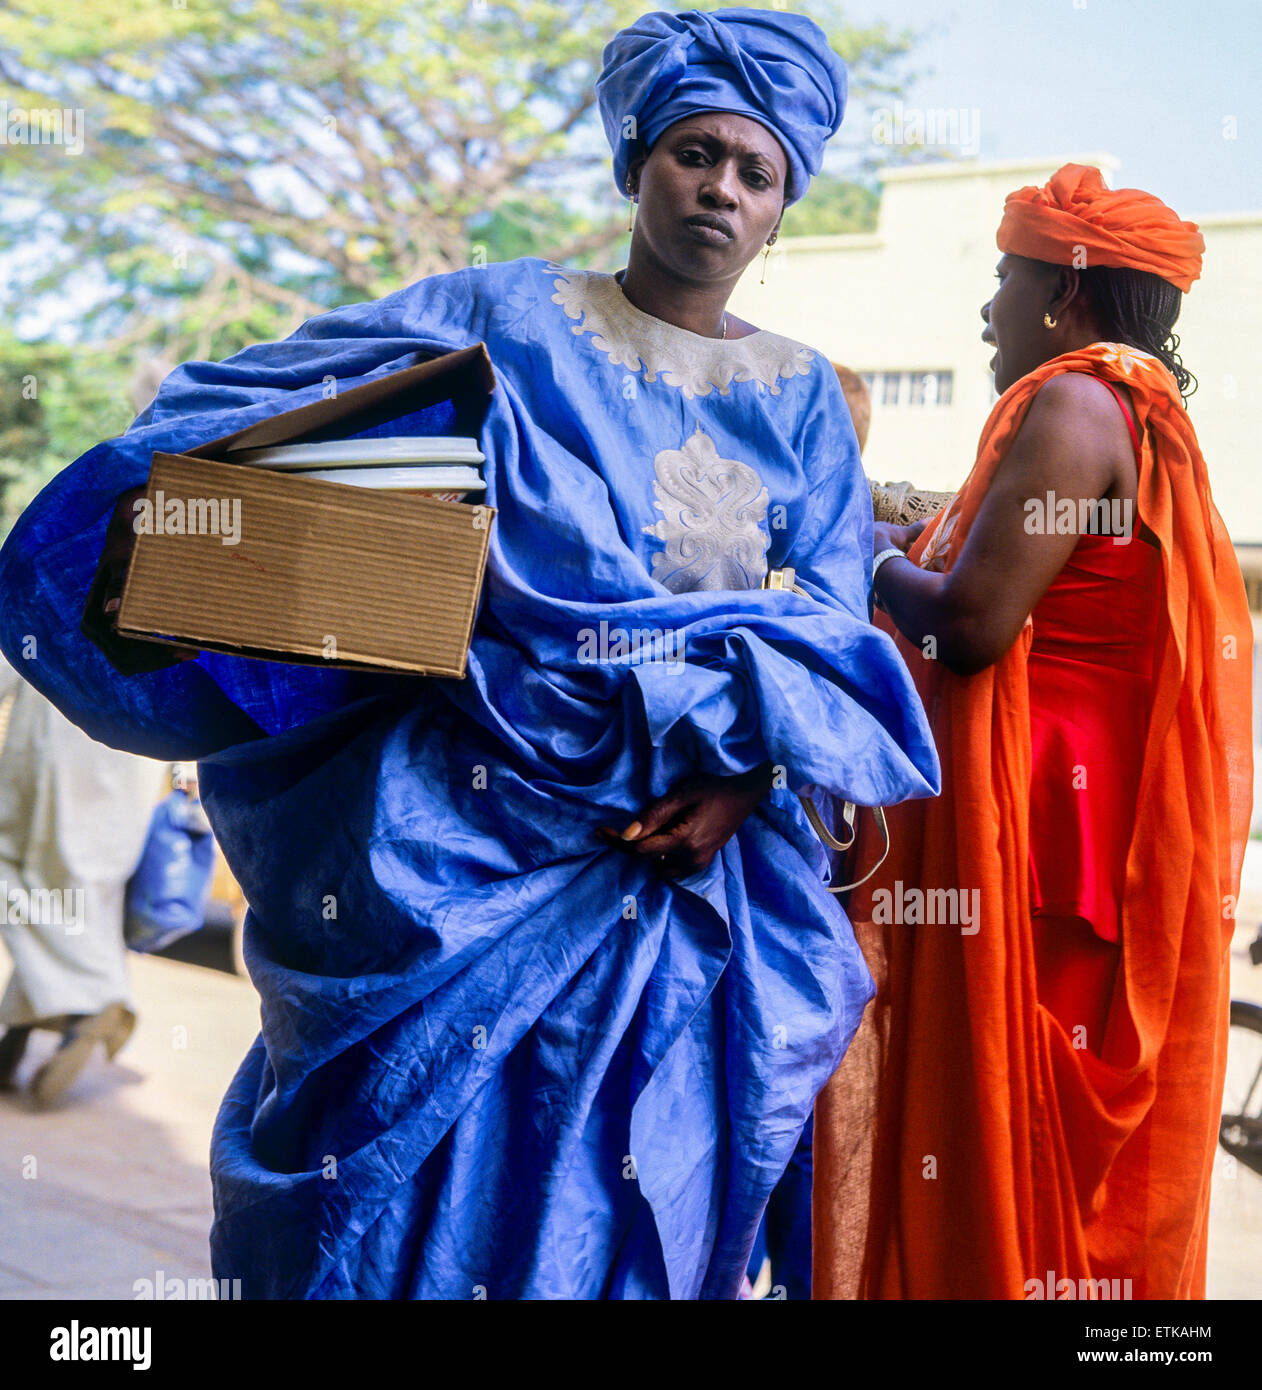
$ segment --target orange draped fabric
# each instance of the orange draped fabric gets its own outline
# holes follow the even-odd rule
[[[943,769],[943,796],[891,808],[892,852],[876,879],[853,896],[849,909],[882,989],[849,1056],[818,1102],[816,1118],[815,1291],[816,1298],[1001,1298],[1095,1296],[1094,1280],[1119,1280],[1105,1292],[1140,1298],[1204,1297],[1207,1201],[1225,1064],[1228,946],[1251,804],[1251,625],[1241,573],[1209,489],[1205,464],[1172,377],[1154,358],[1129,348],[1101,343],[1050,361],[1005,392],[985,425],[975,466],[956,500],[927,527],[910,556],[925,567],[950,570],[990,483],[1041,384],[1059,372],[1084,372],[1129,386],[1142,436],[1137,513],[1160,544],[1164,596],[1157,633],[1150,721],[1121,909],[1121,955],[1103,1038],[1086,1047],[1040,1001],[1028,884],[1031,753],[1027,664],[1031,625],[1000,662],[972,678],[955,675],[895,634],[934,727]],[[878,925],[874,904],[910,888],[978,891],[975,925]]]
[[[1156,274],[1186,293],[1200,275],[1204,242],[1197,225],[1182,220],[1157,197],[1134,189],[1108,190],[1098,167],[1067,164],[1043,186],[1027,186],[1008,195],[996,241],[1003,252],[1053,264],[1078,267],[1128,267]]]

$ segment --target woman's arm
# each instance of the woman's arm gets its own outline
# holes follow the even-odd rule
[[[1115,400],[1101,383],[1081,373],[1052,377],[1038,392],[1008,453],[999,466],[956,564],[946,575],[927,571],[898,556],[880,566],[874,585],[877,597],[903,635],[959,675],[973,675],[1000,659],[1014,644],[1027,618],[1077,546],[1081,533],[1063,534],[1033,523],[1047,514],[1046,498],[1083,500],[1122,498],[1134,501],[1137,478],[1130,440]],[[1038,511],[1025,504],[1037,499]]]

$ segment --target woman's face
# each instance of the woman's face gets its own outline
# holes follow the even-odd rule
[[[989,302],[982,307],[981,314],[987,326],[981,338],[998,349],[991,363],[996,390],[1001,394],[1021,378],[1058,354],[1058,339],[1044,326],[1043,317],[1054,299],[1056,269],[1023,257],[1004,255],[997,264],[998,287]]]
[[[727,113],[707,112],[691,115],[668,128],[658,139],[647,157],[632,164],[631,181],[640,198],[634,237],[662,268],[688,283],[734,281],[778,228],[784,204],[787,158],[775,135],[755,120]]]

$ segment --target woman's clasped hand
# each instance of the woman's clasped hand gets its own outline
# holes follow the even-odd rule
[[[768,762],[746,773],[730,776],[700,774],[678,782],[666,795],[652,802],[621,831],[602,825],[596,833],[607,843],[634,855],[651,859],[660,874],[679,879],[707,870],[715,856],[764,797],[774,778],[773,766]]]

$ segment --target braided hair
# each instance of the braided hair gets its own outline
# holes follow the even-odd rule
[[[1182,294],[1177,288],[1154,273],[1128,268],[1091,267],[1079,271],[1080,283],[1100,321],[1114,339],[1140,349],[1158,358],[1174,376],[1184,401],[1196,390],[1196,379],[1178,357],[1179,337],[1172,331],[1181,311]]]

